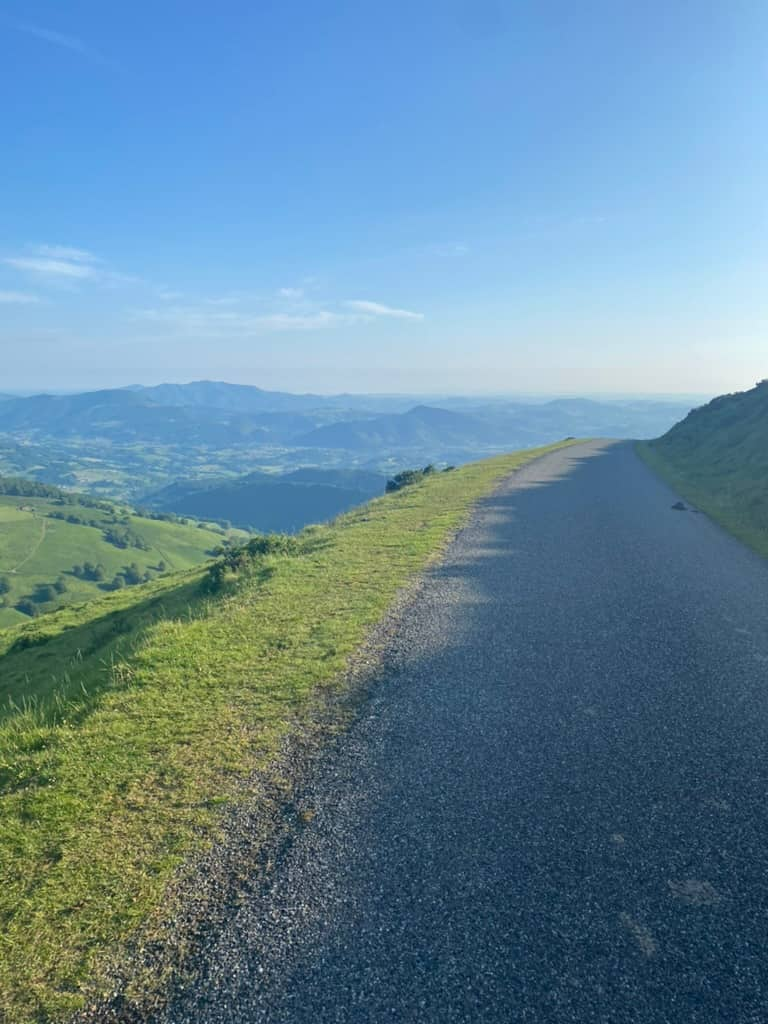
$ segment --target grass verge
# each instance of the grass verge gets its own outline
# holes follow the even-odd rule
[[[558,445],[474,463],[380,498],[327,526],[307,528],[285,554],[267,554],[213,597],[200,586],[205,571],[197,569],[83,607],[52,614],[34,626],[0,633],[0,678],[6,703],[0,715],[0,1016],[8,1024],[61,1020],[104,991],[106,965],[160,904],[179,865],[215,838],[222,807],[236,799],[243,779],[269,761],[320,685],[332,685],[368,631],[382,616],[400,588],[435,557],[478,499],[509,472]]]
[[[734,483],[731,479],[721,480],[705,466],[691,464],[689,468],[673,463],[662,455],[652,442],[637,442],[636,449],[643,461],[677,493],[703,512],[730,533],[764,557],[768,557],[768,530],[755,524],[751,493],[742,493],[738,480]]]

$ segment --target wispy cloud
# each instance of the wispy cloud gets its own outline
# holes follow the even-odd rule
[[[240,336],[267,331],[311,331],[351,323],[355,318],[323,309],[299,314],[276,312],[264,314],[253,314],[230,311],[216,311],[191,307],[172,307],[160,309],[153,308],[136,310],[132,315],[137,319],[163,324],[176,331],[199,336],[236,335]]]
[[[78,37],[40,26],[27,23],[18,23],[16,27],[21,31],[51,44],[74,52],[100,63],[107,63],[106,59],[96,50]]]
[[[16,304],[25,305],[36,304],[40,302],[39,297],[32,294],[13,291],[0,291],[0,304]]]
[[[276,313],[259,316],[254,318],[254,322],[260,325],[262,329],[285,330],[313,330],[336,326],[349,322],[349,318],[343,315],[326,310],[320,310],[314,313],[300,314],[290,314]]]
[[[99,257],[83,249],[67,246],[44,244],[28,246],[26,251],[18,255],[3,257],[1,262],[15,269],[47,280],[91,281],[106,284],[123,284],[135,282],[136,278],[108,268]]]
[[[34,246],[34,251],[41,256],[59,260],[64,260],[82,263],[98,263],[102,261],[92,253],[82,249],[67,246],[42,244]]]
[[[302,298],[304,294],[304,289],[295,287],[283,287],[278,290],[278,295],[283,298],[294,299]]]
[[[392,318],[419,321],[423,319],[423,314],[396,308],[368,300],[348,300],[335,309],[304,301],[297,307],[264,311],[225,308],[223,303],[213,300],[204,300],[194,305],[172,305],[134,310],[131,314],[134,319],[164,325],[171,331],[198,337],[246,337],[255,333],[270,332],[312,331],[371,323],[380,318]],[[285,298],[282,288],[277,298]]]
[[[98,269],[90,265],[73,261],[36,257],[7,257],[2,261],[8,265],[23,271],[50,277],[59,277],[83,279],[93,277],[98,274]]]
[[[348,308],[368,316],[377,317],[387,317],[411,320],[424,320],[424,314],[403,309],[388,306],[378,302],[367,300],[348,300],[343,304]]]

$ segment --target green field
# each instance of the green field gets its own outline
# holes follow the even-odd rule
[[[141,577],[187,569],[207,559],[210,551],[228,537],[245,536],[237,531],[224,532],[214,525],[198,526],[139,517],[123,507],[82,505],[71,499],[65,504],[54,498],[0,495],[0,578],[8,592],[0,595],[0,629],[26,621],[31,617],[15,607],[23,599],[31,600],[34,613],[48,612],[64,605],[100,598],[113,584],[115,577],[133,563]],[[110,528],[129,531],[143,546],[121,548],[104,538]],[[97,580],[74,574],[74,566],[89,563],[100,567]],[[43,593],[41,589],[58,583],[61,593]],[[74,524],[56,516],[72,517],[83,521]]]
[[[370,503],[327,526],[309,528],[282,552],[251,557],[213,593],[200,585],[210,571],[200,567],[115,594],[79,609],[66,609],[0,635],[0,677],[3,684],[0,741],[0,1017],[11,1024],[63,1019],[105,986],[105,966],[141,926],[146,937],[161,931],[169,881],[194,849],[213,840],[222,806],[237,799],[239,780],[270,761],[287,731],[308,712],[320,687],[334,685],[350,655],[389,606],[400,588],[436,556],[473,504],[504,475],[548,448],[491,459],[439,474]]]

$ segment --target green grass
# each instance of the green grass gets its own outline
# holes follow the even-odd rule
[[[132,934],[157,916],[174,873],[197,847],[212,842],[222,806],[237,799],[239,780],[270,761],[292,723],[308,712],[318,688],[335,684],[350,655],[390,605],[398,590],[437,554],[473,504],[504,475],[547,449],[538,449],[471,464],[374,501],[327,526],[308,528],[291,554],[265,556],[234,584],[213,596],[203,593],[201,568],[112,595],[98,603],[56,612],[27,626],[0,634],[0,675],[5,705],[0,719],[0,1016],[8,1024],[63,1019],[104,987],[105,964],[122,950]]]
[[[0,607],[0,629],[27,621],[29,617],[14,607],[21,598],[32,597],[40,586],[53,583],[60,578],[65,581],[66,591],[53,601],[37,605],[40,611],[50,611],[62,606],[102,597],[105,588],[115,575],[131,563],[136,563],[141,573],[155,573],[163,561],[167,571],[183,570],[199,564],[209,557],[207,553],[224,539],[218,529],[147,519],[119,509],[117,514],[148,547],[147,551],[132,547],[121,549],[105,540],[103,530],[111,525],[115,517],[109,512],[76,504],[60,506],[54,499],[0,495],[0,577],[11,586]],[[73,576],[72,567],[88,561],[103,566],[106,579],[102,584]],[[62,513],[100,524],[100,528],[50,517],[52,513]],[[245,536],[239,531],[230,531],[232,537]]]
[[[660,439],[638,444],[638,452],[645,461],[682,496],[760,554],[768,557],[768,383],[764,383],[746,392],[723,396],[694,411]]]

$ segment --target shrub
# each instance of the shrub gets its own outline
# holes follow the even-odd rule
[[[46,643],[50,638],[50,634],[41,632],[37,628],[29,629],[25,628],[15,640],[8,649],[9,653],[16,653]]]
[[[257,567],[260,560],[268,555],[289,556],[297,554],[302,549],[296,537],[284,534],[268,534],[255,536],[243,545],[225,550],[221,558],[212,565],[203,580],[203,589],[212,592],[219,591],[228,578],[233,579],[243,572]]]
[[[252,556],[260,556],[272,554],[285,555],[292,555],[297,553],[300,546],[296,536],[275,533],[256,536],[247,541],[243,548]],[[233,554],[243,549],[235,548]]]
[[[438,472],[433,464],[429,464],[422,469],[411,469],[402,471],[389,480],[387,482],[385,490],[389,493],[398,491],[405,487],[418,483],[426,477]]]
[[[81,565],[75,564],[71,571],[78,579],[84,579],[95,582],[102,582],[106,577],[105,567],[101,563],[97,564],[86,562]]]
[[[144,581],[141,571],[135,561],[123,570],[122,574],[127,585],[136,585]]]
[[[16,605],[16,609],[23,614],[27,615],[30,617],[36,617],[39,613],[38,607],[31,598],[22,598]]]

